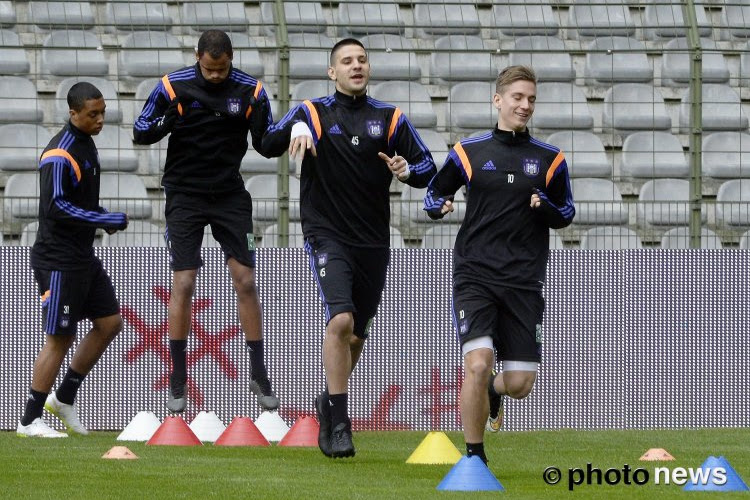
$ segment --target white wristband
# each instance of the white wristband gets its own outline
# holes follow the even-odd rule
[[[312,137],[312,133],[308,126],[305,122],[297,122],[292,127],[290,140],[294,140],[296,138],[300,136],[307,136]]]

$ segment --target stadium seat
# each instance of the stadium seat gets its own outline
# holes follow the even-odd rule
[[[4,193],[4,217],[5,221],[15,222],[25,219],[34,219],[38,218],[39,212],[39,176],[37,172],[32,173],[15,173],[9,176],[6,182]]]
[[[498,70],[492,56],[492,51],[487,48],[483,40],[479,36],[465,35],[449,35],[438,38],[435,42],[435,48],[430,57],[430,75],[448,82],[466,80],[495,80]]]
[[[137,31],[126,36],[122,43],[122,47],[119,51],[119,65],[128,76],[140,78],[161,76],[184,67],[186,64],[181,45],[177,38],[167,32],[151,31]]]
[[[401,36],[392,34],[376,34],[364,36],[360,40],[367,50],[370,63],[373,70],[371,80],[418,80],[421,76],[421,70],[411,40]]]
[[[450,116],[450,123],[452,127],[464,129],[493,129],[497,122],[497,112],[492,103],[492,98],[495,92],[495,82],[462,82],[452,86],[449,93],[448,112]]]
[[[257,79],[262,79],[266,74],[265,68],[259,51],[253,39],[245,33],[229,32],[228,34],[232,42],[233,48],[233,66],[249,74]]]
[[[297,83],[292,89],[291,92],[290,108],[299,104],[306,99],[312,99],[330,95],[335,92],[335,82],[329,79],[325,80],[308,80]]]
[[[646,5],[642,15],[642,23],[645,40],[656,40],[664,38],[687,37],[687,24],[683,16],[682,6],[679,2],[671,3],[661,0],[644,0]],[[710,37],[712,29],[703,4],[696,2],[695,8],[698,27],[699,37]]]
[[[702,117],[702,132],[727,131],[746,131],[748,127],[748,118],[744,111],[740,97],[734,89],[728,85],[718,84],[703,84],[702,89],[702,97],[701,101],[703,110]],[[692,93],[689,88],[684,94],[681,101],[679,119],[681,132],[686,133],[690,132],[690,111],[692,100]]]
[[[648,84],[630,83],[623,83],[615,85],[608,90],[604,98],[604,108],[602,118],[602,125],[604,132],[614,132],[624,136],[637,131],[652,130],[669,130],[671,126],[671,118],[667,111],[663,97],[658,89]]]
[[[722,29],[722,39],[731,39],[735,38],[742,39],[746,39],[750,38],[750,0],[732,0],[724,5],[721,14],[720,25]]]
[[[559,131],[550,135],[545,142],[557,147],[564,153],[570,177],[613,177],[613,168],[608,159],[601,139],[591,132],[578,130],[574,131]]]
[[[301,223],[297,222],[290,222],[288,229],[289,241],[288,248],[304,248],[304,236],[303,236]],[[263,247],[278,247],[279,233],[278,224],[273,224],[268,226],[264,229],[260,246]]]
[[[329,63],[330,50],[334,43],[330,38],[322,34],[306,33],[289,34],[289,44],[290,48],[289,63],[290,77],[293,79],[317,79],[324,78],[327,74]]]
[[[633,38],[621,37],[602,37],[593,40],[586,45],[587,50],[584,73],[588,85],[601,84],[610,85],[614,83],[644,83],[653,81],[653,70],[648,60],[645,45],[640,41]]]
[[[404,248],[406,247],[403,236],[398,228],[391,226],[389,230],[390,232],[390,248]]]
[[[91,83],[99,89],[105,100],[106,106],[105,123],[121,123],[123,115],[120,105],[117,92],[112,82],[99,77],[71,77],[62,80],[58,86],[55,97],[55,101],[56,117],[59,123],[64,123],[68,121],[69,117],[69,107],[67,103],[67,94],[70,88],[76,83],[80,81],[85,81]]]
[[[553,229],[549,229],[549,250],[558,249],[563,249],[564,247],[563,241],[559,234]]]
[[[642,248],[642,243],[640,238],[636,232],[626,227],[620,226],[597,226],[589,229],[581,236],[580,249],[585,250],[611,250],[638,249]]]
[[[300,32],[309,32],[320,33],[326,31],[327,21],[320,2],[300,1],[283,1],[285,21],[287,32],[291,33]],[[266,1],[260,2],[261,16],[261,21],[265,35],[272,36],[275,34],[275,27],[278,25],[276,13],[276,6],[274,2]]]
[[[742,234],[740,238],[739,245],[739,249],[744,250],[750,250],[750,230]]]
[[[29,1],[28,6],[29,22],[44,30],[63,29],[88,29],[93,27],[95,23],[95,17],[90,2],[64,1]]]
[[[134,246],[139,247],[165,247],[164,230],[158,226],[150,222],[141,220],[130,220],[126,230],[117,232],[111,235],[105,232],[102,236],[101,242],[101,246],[120,247]]]
[[[690,194],[689,181],[682,179],[661,178],[650,180],[644,183],[640,190],[638,201],[638,222],[646,225],[663,226],[688,225],[690,214],[689,208]],[[702,221],[706,220],[706,214],[702,213]]]
[[[15,32],[3,28],[0,32],[0,75],[24,74],[28,74],[30,69],[30,63],[19,37]]]
[[[421,248],[436,249],[453,249],[455,244],[455,240],[461,225],[459,224],[444,223],[429,227],[426,231],[422,239]]]
[[[581,88],[572,83],[554,82],[545,82],[537,84],[537,94],[536,107],[529,126],[533,129],[553,131],[559,129],[590,130],[594,126],[594,121],[589,109],[587,100]]]
[[[493,27],[499,29],[498,37],[513,37],[533,35],[540,35],[553,36],[558,34],[559,28],[559,22],[547,0],[533,0],[522,2],[515,0],[500,0],[493,3],[491,23]]]
[[[399,107],[409,120],[414,127],[432,128],[437,125],[437,116],[432,106],[431,98],[424,86],[417,82],[405,81],[390,81],[378,83],[370,87],[370,96],[375,99],[380,100]]]
[[[461,4],[451,0],[445,2],[438,0],[425,3],[415,3],[414,8],[414,22],[417,28],[417,37],[425,37],[447,35],[480,35],[480,23],[476,6],[470,3]]]
[[[690,63],[692,57],[688,49],[688,44],[686,38],[676,38],[665,44],[661,67],[661,80],[663,86],[686,86],[690,83],[691,77]],[[725,83],[729,81],[730,73],[722,53],[717,51],[715,41],[708,39],[701,39],[702,55],[702,83]]]
[[[100,163],[102,171],[136,172],[138,165],[138,161],[129,130],[114,125],[104,126],[102,130],[94,139],[99,155]]]
[[[386,33],[401,34],[404,30],[404,22],[400,17],[398,4],[394,2],[381,2],[343,1],[338,4],[337,16],[338,22],[338,34],[342,36],[382,34]]]
[[[278,158],[266,158],[252,148],[252,139],[250,133],[248,133],[248,141],[249,147],[241,162],[240,169],[241,172],[250,174],[269,173],[276,173],[278,170]],[[289,166],[289,172],[290,174],[295,172],[295,162],[290,159]],[[277,121],[280,118],[274,117]]]
[[[171,17],[166,3],[162,2],[147,1],[143,2],[131,1],[109,1],[106,6],[105,18],[107,26],[110,30],[133,31],[166,31],[171,28],[173,21]]]
[[[277,222],[279,210],[278,206],[277,175],[267,174],[251,176],[245,183],[245,187],[252,197],[253,209],[253,221],[268,224],[273,222]],[[300,182],[295,176],[289,176],[289,216],[291,221],[300,221],[300,209],[299,205],[300,195]]]
[[[220,244],[214,237],[211,230],[210,224],[204,228],[204,235],[202,241],[202,248],[220,248]]]
[[[739,85],[743,88],[747,88],[750,84],[750,41],[742,45],[742,49],[740,57],[739,78]]]
[[[448,224],[460,224],[464,217],[466,205],[463,188],[459,189],[455,194],[454,199],[454,211],[448,214],[442,219],[437,221],[430,218],[423,209],[424,205],[424,198],[426,194],[427,188],[415,188],[408,185],[404,185],[401,193],[400,200],[393,203],[392,217],[393,225],[399,227],[403,232],[408,234],[416,230],[417,233],[422,232],[430,225],[434,225],[443,223]]]
[[[704,136],[702,143],[702,169],[704,175],[716,178],[745,178],[750,177],[750,134],[742,132],[718,132]]]
[[[11,76],[0,76],[0,123],[15,123],[19,122],[30,123],[35,123],[43,121],[43,112],[41,108],[41,104],[37,100],[37,93],[35,85],[29,80],[23,77]]]
[[[41,153],[52,138],[52,134],[43,126],[34,124],[8,124],[0,126],[0,170],[7,171],[36,171]]]
[[[566,50],[564,41],[554,36],[528,36],[515,39],[514,51],[509,54],[509,65],[526,65],[534,68],[538,82],[556,81],[567,82],[575,80],[576,74],[570,54]]]
[[[151,202],[148,198],[146,188],[141,177],[135,174],[105,172],[101,174],[100,185],[100,204],[111,212],[125,212],[130,219],[149,219],[152,214],[152,207]]]
[[[441,134],[435,130],[431,129],[419,129],[417,131],[422,140],[432,155],[434,161],[438,169],[441,169],[444,164],[448,154],[449,150],[447,143]]]
[[[0,1],[0,27],[5,28],[9,28],[14,26],[17,21],[17,17],[15,9],[12,1],[2,0],[4,1]]]
[[[750,179],[735,179],[722,183],[718,190],[716,197],[716,213],[717,223],[732,226],[750,226]]]
[[[620,169],[622,177],[650,178],[659,177],[686,178],[689,173],[689,165],[685,153],[679,140],[676,136],[668,132],[658,131],[645,131],[631,134],[623,141]]]
[[[43,72],[61,76],[85,75],[98,76],[109,74],[109,66],[102,50],[101,43],[95,34],[86,31],[61,30],[50,33],[45,39],[43,44],[41,68]]]
[[[568,21],[568,36],[572,38],[624,36],[622,37],[634,36],[636,32],[636,26],[630,14],[629,7],[625,4],[602,0],[579,0],[574,4],[570,6]]]
[[[661,241],[661,248],[666,249],[686,249],[690,248],[690,233],[688,227],[679,227],[670,229],[663,234]],[[701,228],[700,249],[723,249],[720,237],[713,231],[707,228]]]
[[[246,16],[244,2],[230,1],[191,2],[182,2],[182,23],[189,26],[193,32],[200,33],[209,29],[217,29],[225,31],[246,31],[248,27],[249,22]]]
[[[576,214],[572,223],[578,224],[597,225],[616,225],[628,223],[628,208],[623,204],[620,190],[612,180],[597,178],[573,178],[571,182],[571,188],[576,207]]]
[[[36,240],[38,230],[39,222],[35,221],[24,225],[21,232],[20,243],[19,241],[20,246],[33,246]]]

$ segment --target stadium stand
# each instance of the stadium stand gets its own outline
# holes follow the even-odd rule
[[[689,44],[685,38],[675,38],[664,45],[664,52],[661,69],[662,85],[677,86],[687,86],[691,80],[690,65],[690,54],[687,50]],[[730,76],[730,72],[723,55],[716,51],[716,44],[710,39],[702,38],[700,43],[703,50],[701,63],[703,83],[728,83]]]
[[[593,128],[594,122],[586,97],[581,88],[572,83],[556,82],[545,82],[537,84],[537,93],[536,108],[530,124],[533,129],[539,131],[554,131],[563,129],[568,130],[589,130]]]
[[[418,133],[430,152],[432,153],[433,159],[438,169],[442,168],[443,166],[449,150],[447,143],[441,134],[435,130],[429,129],[419,129]]]
[[[42,122],[43,118],[43,111],[40,107],[37,98],[36,88],[33,82],[25,78],[16,76],[2,76],[0,79],[0,123],[15,123],[19,122],[28,123],[35,123]]]
[[[421,76],[421,69],[417,60],[414,46],[410,39],[394,34],[375,34],[363,36],[360,40],[367,49],[369,62],[374,69],[371,77],[372,81],[391,80],[418,80]]]
[[[417,30],[418,36],[465,35],[476,35],[480,33],[480,22],[476,6],[468,3],[458,3],[438,1],[424,3],[415,3],[414,8],[414,20]]]
[[[661,241],[661,248],[668,249],[686,249],[690,248],[690,235],[688,227],[679,227],[670,229],[663,234]],[[704,227],[701,228],[700,245],[700,249],[721,249],[723,246],[720,237],[711,229]]]
[[[252,197],[253,205],[253,221],[262,226],[269,225],[276,222],[278,218],[278,197],[277,184],[278,176],[269,174],[253,175],[246,182],[245,187]],[[291,221],[300,221],[300,216],[299,200],[300,198],[300,184],[298,179],[293,176],[289,176],[289,216]]]
[[[331,48],[335,42],[330,38],[322,34],[305,33],[289,34],[290,53],[289,55],[290,77],[296,80],[303,79],[320,79],[326,75],[329,64],[329,57]]]
[[[103,76],[109,73],[108,63],[102,51],[101,43],[95,34],[87,31],[59,30],[51,33],[44,39],[42,54],[42,71],[56,76]]]
[[[53,136],[47,129],[40,125],[19,123],[0,126],[0,170],[7,171],[36,171],[40,155]]]
[[[635,230],[622,226],[600,226],[591,228],[584,232],[581,237],[580,250],[610,250],[639,249],[643,247],[641,240]]]
[[[741,238],[740,236],[739,248],[743,250],[747,250],[750,249],[750,230],[742,234]]]
[[[310,80],[299,82],[292,88],[291,95],[290,107],[294,106],[307,99],[311,99],[323,96],[332,95],[335,91],[335,84],[336,83],[329,79],[327,80]]]
[[[226,31],[246,31],[248,23],[243,2],[227,2],[223,1],[193,2],[182,2],[182,22],[189,27],[191,31],[198,34],[208,29],[218,29]]]
[[[612,180],[597,178],[573,178],[571,182],[571,187],[576,206],[576,215],[574,219],[574,224],[596,225],[613,225],[624,224],[628,222],[628,213],[627,208],[622,201],[622,196],[618,187]]]
[[[652,178],[659,177],[686,178],[689,172],[689,165],[678,137],[668,132],[660,131],[645,131],[631,134],[624,141],[622,147],[622,155],[620,165],[620,172],[623,177]]]
[[[702,154],[703,174],[717,178],[731,178],[750,177],[750,134],[742,132],[718,132],[704,136],[702,143]]]
[[[682,179],[671,179],[663,178],[650,180],[644,183],[640,190],[638,208],[638,220],[648,225],[661,226],[667,226],[688,225],[689,221],[688,203],[689,199],[689,181]],[[701,216],[704,222],[707,217],[704,211]]]
[[[701,101],[705,110],[702,117],[702,132],[708,132],[734,130],[744,131],[748,129],[748,118],[743,108],[740,97],[736,91],[728,85],[716,84],[703,84],[702,89],[702,97]],[[689,89],[681,99],[679,118],[680,131],[687,134],[690,129],[690,106],[693,100],[692,93]]]
[[[94,139],[99,154],[102,171],[129,172],[135,172],[138,167],[138,158],[132,142],[131,132],[115,125],[104,126],[102,130]]]
[[[23,226],[22,230],[19,244],[22,246],[31,246],[35,243],[39,224],[38,221],[34,221]]]
[[[292,33],[301,32],[305,32],[320,33],[325,32],[328,24],[323,11],[323,8],[320,2],[296,1],[284,1],[284,17],[288,32]],[[272,2],[265,1],[260,3],[261,20],[264,33],[269,36],[274,36],[276,31],[275,27],[278,23],[276,12],[276,5]]]
[[[498,37],[502,38],[535,35],[553,36],[558,34],[560,23],[555,15],[549,2],[538,0],[519,2],[515,0],[501,0],[493,2],[492,17],[492,26],[498,29]]]
[[[717,224],[722,225],[737,226],[746,227],[750,226],[750,179],[735,179],[724,182],[719,188],[716,197],[716,214]]]
[[[112,246],[121,247],[125,246],[154,247],[166,247],[166,243],[163,235],[164,232],[162,228],[150,222],[142,220],[131,220],[126,230],[117,232],[111,235],[105,232],[102,236],[100,244],[103,246]]]
[[[94,11],[90,2],[62,1],[28,1],[29,21],[40,29],[44,30],[65,29],[79,29],[83,30],[92,28],[95,23]]]
[[[36,219],[38,215],[39,183],[39,177],[37,172],[32,173],[15,173],[9,176],[6,182],[4,193],[4,217],[7,222],[18,222],[22,220]]]
[[[161,76],[187,65],[183,54],[181,45],[178,39],[169,33],[157,31],[136,31],[126,36],[122,43],[122,47],[119,53],[119,65],[127,76],[139,78]]]
[[[451,249],[454,247],[456,237],[460,228],[460,224],[440,224],[427,229],[422,239],[421,246],[423,248],[440,249]]]
[[[604,98],[604,108],[602,116],[602,127],[607,130],[611,130],[618,134],[625,135],[638,131],[649,130],[670,130],[672,122],[661,93],[659,89],[648,84],[632,83],[620,83],[612,86],[607,92]]]
[[[492,128],[497,121],[497,112],[491,104],[492,97],[495,92],[495,82],[462,82],[454,85],[450,88],[449,105],[450,123],[452,127],[462,129],[485,129]]]
[[[89,82],[98,88],[104,97],[106,104],[105,123],[118,124],[122,122],[123,117],[123,113],[120,107],[119,97],[116,89],[111,81],[97,77],[71,77],[65,79],[60,82],[55,94],[55,99],[56,119],[58,124],[66,123],[69,118],[69,107],[67,103],[67,96],[68,92],[73,85],[80,81],[85,81]]]
[[[232,42],[234,54],[233,55],[233,65],[239,68],[257,79],[262,79],[265,75],[265,67],[261,59],[261,56],[256,44],[250,36],[244,33],[232,32],[227,32]],[[193,64],[192,58],[189,64]]]
[[[644,37],[648,40],[657,40],[666,38],[685,37],[687,36],[686,22],[683,16],[682,6],[678,3],[671,4],[662,0],[645,0],[646,5],[643,15]],[[696,2],[695,8],[699,35],[702,37],[707,37],[711,36],[712,27],[708,19],[704,5]]]
[[[124,2],[120,1],[109,1],[106,5],[105,21],[108,29],[123,31],[168,31],[172,26],[173,20],[169,13],[167,3],[148,1],[144,2],[128,1]]]
[[[288,227],[289,241],[289,247],[300,248],[304,247],[304,239],[302,235],[302,227],[300,222],[290,222]],[[279,228],[277,224],[271,224],[264,229],[260,246],[265,247],[278,247]]]
[[[627,37],[635,35],[636,27],[629,10],[628,6],[620,3],[592,0],[579,1],[570,6],[568,23],[571,28],[567,32],[570,38],[599,37],[611,37],[618,36]]]
[[[576,79],[576,74],[571,57],[567,51],[563,40],[553,36],[530,36],[526,37],[520,37],[515,40],[514,52],[509,55],[509,65],[526,65],[534,68],[539,82],[556,81],[568,82]]]
[[[366,3],[359,1],[343,1],[338,4],[337,18],[338,22],[338,35],[343,37],[348,36],[357,36],[381,33],[401,34],[404,30],[404,22],[400,16],[398,5],[390,2],[371,2]]]
[[[408,118],[413,126],[419,128],[431,128],[437,126],[437,116],[433,108],[431,98],[426,88],[417,82],[407,81],[389,81],[379,83],[371,86],[369,94],[374,98],[400,107],[402,111]]]
[[[148,198],[146,188],[141,178],[134,174],[105,172],[101,174],[100,187],[100,204],[111,212],[124,212],[128,214],[129,219],[149,219],[152,215],[152,207],[151,202]]]
[[[28,74],[30,70],[30,62],[17,33],[6,29],[0,29],[0,45],[2,53],[2,57],[0,57],[0,75]]]
[[[624,37],[601,37],[590,41],[587,45],[584,74],[588,85],[611,85],[615,83],[640,83],[651,82],[653,78],[653,70],[648,60],[645,45],[637,39]]]
[[[435,39],[435,48],[430,57],[430,75],[446,82],[480,80],[492,81],[497,75],[498,69],[482,38],[471,35],[448,35]]]
[[[12,27],[16,24],[17,18],[15,10],[12,1],[6,0],[0,2],[0,27]]]
[[[750,0],[734,0],[731,2],[726,2],[721,12],[720,20],[721,34],[721,39],[725,40],[750,38]]]
[[[600,138],[592,132],[577,130],[555,132],[548,137],[545,142],[558,147],[565,155],[570,177],[612,177],[613,169],[607,157],[604,146]]]

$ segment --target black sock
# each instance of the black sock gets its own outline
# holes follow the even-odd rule
[[[186,363],[186,356],[187,340],[173,340],[169,340],[171,358],[173,367],[172,376],[178,381],[185,381],[187,378]]]
[[[86,375],[82,375],[69,367],[65,375],[61,384],[56,391],[56,398],[62,403],[72,405],[75,399],[78,390]]]
[[[246,350],[250,356],[251,370],[251,378],[255,380],[263,380],[267,378],[267,372],[264,362],[263,339],[259,340],[246,340]]]
[[[329,398],[331,414],[331,422],[332,428],[335,428],[338,424],[343,423],[348,421],[348,393],[343,393],[341,394],[329,394]]]
[[[30,389],[23,416],[20,423],[25,426],[28,425],[36,419],[42,416],[43,410],[48,394]]]
[[[477,443],[470,443],[466,442],[467,457],[475,456],[479,456],[483,461],[486,465],[489,462],[485,454],[483,442]]]

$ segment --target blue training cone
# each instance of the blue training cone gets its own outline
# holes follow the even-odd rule
[[[700,468],[704,471],[700,478],[695,484],[688,482],[683,489],[685,491],[719,491],[723,492],[736,491],[748,491],[750,490],[738,474],[723,456],[717,458],[713,456],[709,456]],[[724,469],[725,475],[716,474],[718,468]],[[717,485],[717,481],[722,482]]]
[[[437,490],[450,491],[504,491],[504,488],[488,468],[479,456],[463,456],[455,466],[450,470],[437,487]]]

